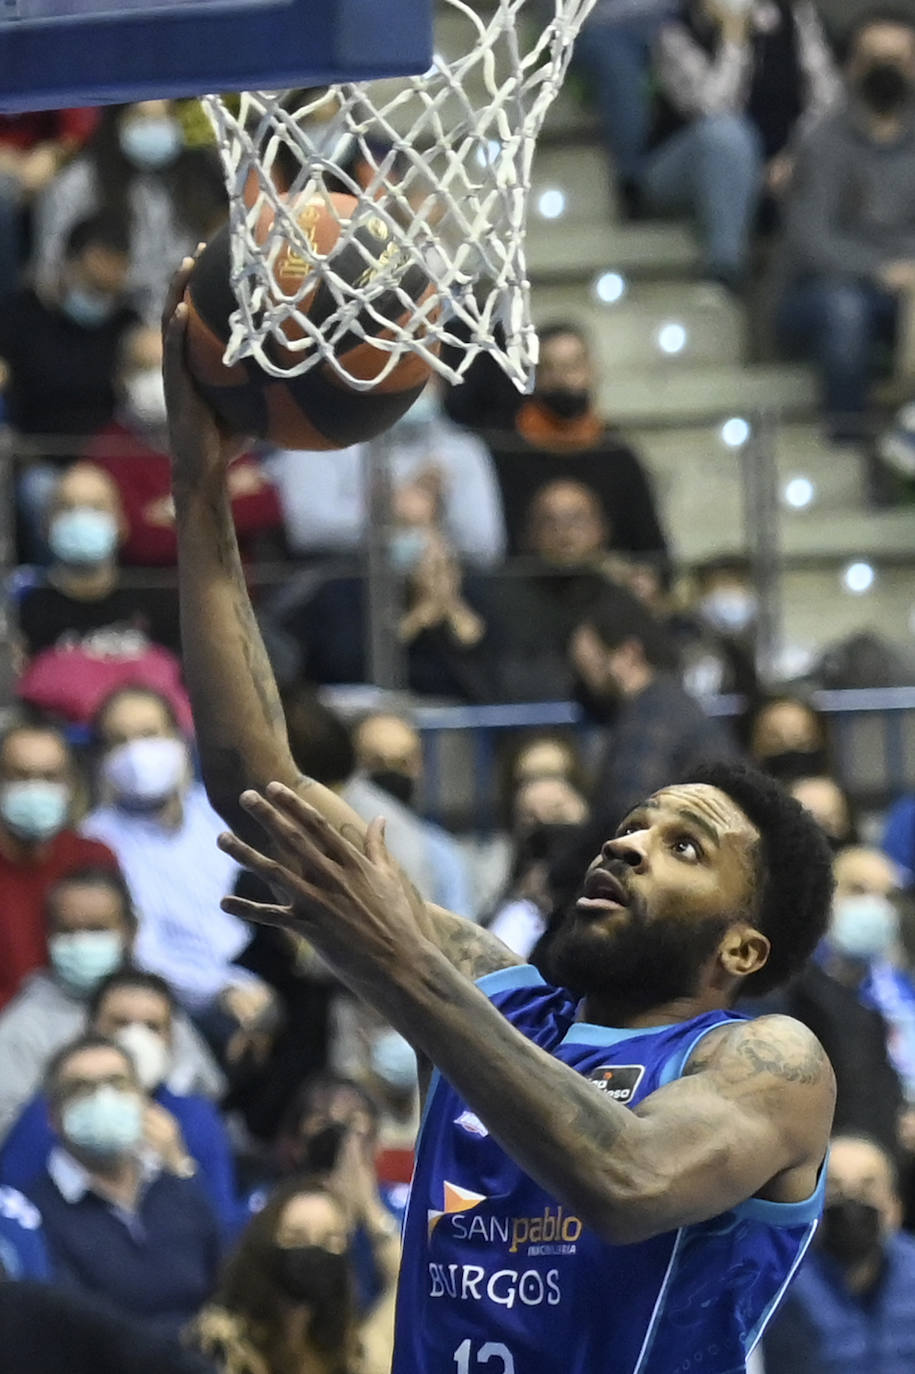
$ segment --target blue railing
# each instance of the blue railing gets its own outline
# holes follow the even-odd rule
[[[486,833],[497,824],[499,750],[510,731],[571,727],[582,734],[585,745],[596,732],[575,703],[555,701],[515,705],[469,706],[414,706],[411,715],[423,738],[425,770],[425,809],[432,818],[453,819],[457,813],[468,819],[474,829]],[[915,686],[814,692],[809,699],[830,721],[838,777],[854,800],[881,805],[908,790],[915,790]],[[746,706],[743,698],[731,695],[706,699],[702,704],[710,715],[724,719],[737,717]],[[444,757],[448,737],[457,737],[457,750],[447,764]],[[455,797],[453,759],[461,761]]]

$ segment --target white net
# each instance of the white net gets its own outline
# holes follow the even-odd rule
[[[439,0],[434,65],[422,76],[296,92],[246,92],[236,114],[216,95],[205,102],[217,135],[229,189],[232,284],[240,307],[232,318],[226,363],[251,356],[273,377],[296,375],[327,361],[350,386],[363,391],[383,383],[409,350],[450,381],[458,382],[479,351],[493,355],[520,389],[528,385],[536,360],[536,338],[530,314],[524,239],[533,152],[544,117],[563,80],[575,35],[595,0],[500,0],[484,15],[463,0]],[[340,230],[332,246],[319,246],[312,231],[315,215],[301,215],[305,203],[332,213]],[[377,361],[369,377],[348,365],[353,340],[370,342]],[[288,266],[291,253],[301,266],[292,284],[277,264]],[[327,287],[318,322],[310,315],[319,287]],[[356,206],[332,194],[356,197]]]

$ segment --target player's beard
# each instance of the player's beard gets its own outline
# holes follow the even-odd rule
[[[688,919],[655,914],[651,916],[635,894],[631,893],[627,909],[616,916],[584,915],[571,906],[548,942],[541,962],[546,979],[598,1004],[631,1016],[682,998],[692,996],[698,991],[701,975],[732,921],[722,916]]]

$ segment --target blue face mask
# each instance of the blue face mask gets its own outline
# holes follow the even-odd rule
[[[122,935],[116,931],[84,931],[58,934],[51,937],[48,943],[50,963],[60,982],[77,997],[87,997],[103,979],[120,967],[124,959],[124,943]]]
[[[427,531],[414,527],[408,527],[394,531],[390,537],[388,547],[389,556],[392,567],[404,575],[413,571],[422,559],[428,544]]]
[[[372,1069],[376,1074],[393,1088],[406,1092],[417,1085],[417,1060],[413,1047],[395,1030],[387,1030],[378,1035],[370,1048],[370,1060]]]
[[[62,1111],[62,1130],[66,1141],[85,1153],[103,1158],[110,1158],[125,1154],[136,1147],[142,1136],[143,1105],[138,1093],[103,1083],[91,1093],[68,1103]]]
[[[834,902],[829,939],[838,950],[849,957],[864,961],[882,957],[887,954],[898,934],[898,914],[889,899],[877,893],[861,893],[838,898]]]
[[[145,170],[157,170],[174,162],[182,148],[182,132],[177,122],[169,117],[133,119],[122,125],[119,135],[120,146],[124,156],[138,168]]]
[[[118,524],[113,514],[88,507],[78,507],[58,514],[51,522],[49,533],[49,544],[56,559],[69,565],[88,566],[104,563],[114,555],[118,541]]]
[[[86,328],[96,328],[106,322],[114,313],[117,302],[111,295],[79,286],[73,286],[66,293],[62,302],[62,307],[66,314],[77,324]]]
[[[410,407],[396,424],[395,428],[402,426],[406,428],[425,425],[433,422],[441,418],[441,406],[439,398],[434,388],[427,385]]]
[[[0,815],[10,831],[23,840],[36,842],[49,839],[63,829],[67,819],[71,798],[70,789],[65,783],[39,779],[6,782],[0,790]]]

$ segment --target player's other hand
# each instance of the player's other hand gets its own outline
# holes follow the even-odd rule
[[[292,930],[309,940],[354,993],[387,987],[410,967],[424,938],[429,936],[428,918],[423,901],[402,874],[384,846],[384,821],[374,820],[367,830],[364,846],[352,842],[294,792],[278,783],[270,783],[263,794],[253,790],[242,793],[241,804],[264,829],[274,857],[266,856],[227,832],[219,837],[220,848],[268,882],[278,896],[275,903],[256,903],[232,895],[223,899],[221,908],[244,919]]]
[[[248,439],[228,432],[198,392],[188,369],[185,355],[188,309],[184,296],[195,262],[195,257],[186,257],[172,279],[162,317],[163,349],[163,371],[173,469],[173,484],[196,483],[208,474],[224,472],[227,464],[250,446]]]

